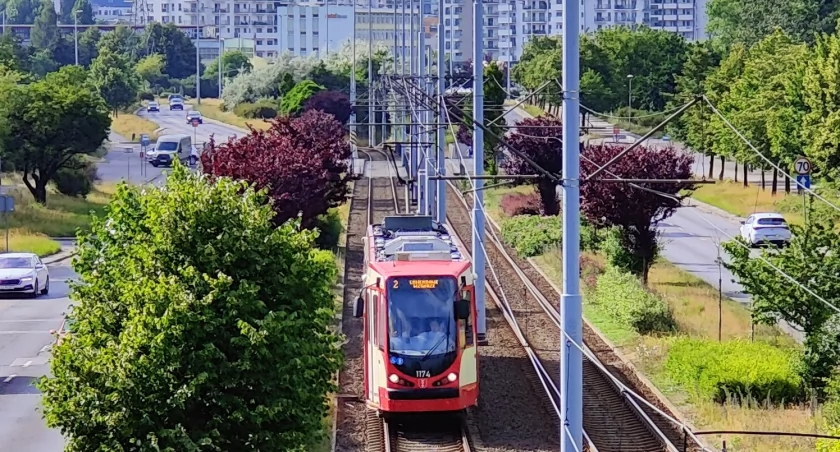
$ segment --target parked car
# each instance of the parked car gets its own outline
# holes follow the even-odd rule
[[[147,106],[147,112],[159,112],[159,103],[155,101],[150,101]]]
[[[49,294],[49,272],[47,267],[35,253],[1,253],[0,258],[0,293],[22,293],[34,298],[41,294]]]
[[[179,110],[183,111],[184,109],[183,99],[179,98],[174,98],[170,100],[170,111],[175,110]]]
[[[782,246],[788,244],[792,236],[791,232],[783,216],[777,213],[757,213],[750,216],[744,221],[741,222],[740,231],[740,236],[752,246],[757,246],[763,243],[770,243]]]
[[[188,124],[192,124],[193,120],[197,120],[199,124],[203,124],[203,119],[201,113],[197,111],[192,110],[187,113],[186,118],[186,123]]]

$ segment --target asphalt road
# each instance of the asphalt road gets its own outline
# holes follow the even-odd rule
[[[0,439],[0,452],[62,452],[64,441],[59,431],[46,428],[40,409],[41,396],[33,384],[39,377],[49,374],[49,349],[55,338],[49,332],[60,327],[63,317],[71,303],[67,281],[77,276],[70,267],[70,260],[49,266],[50,276],[50,293],[34,299],[14,298],[7,296],[0,297]]]
[[[138,115],[156,123],[164,129],[158,135],[171,134],[189,134],[194,136],[194,142],[201,144],[210,141],[211,135],[218,142],[227,141],[228,137],[241,136],[246,133],[239,129],[206,120],[195,128],[186,122],[186,113],[192,107],[189,105],[185,105],[185,111],[169,111],[165,104],[160,112],[151,112],[141,111]]]
[[[718,264],[718,258],[728,263],[728,257],[719,244],[739,235],[740,225],[737,220],[693,207],[682,207],[659,225],[663,256],[678,267],[701,279],[716,288],[720,285],[725,296],[748,307],[751,303],[749,295],[744,292],[742,286],[735,281],[735,276],[723,266]],[[529,115],[517,109],[506,114],[505,118],[510,126]],[[778,326],[798,340],[803,341],[803,335],[785,323]],[[701,166],[695,165],[695,174],[703,171]],[[654,144],[663,145],[668,143],[657,139]]]

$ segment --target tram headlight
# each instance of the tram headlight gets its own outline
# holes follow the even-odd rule
[[[391,374],[389,377],[389,381],[390,381],[395,384],[397,384],[399,381],[399,377],[395,374]]]
[[[449,382],[453,382],[456,381],[457,377],[457,374],[453,373],[449,373],[451,374],[448,374],[447,378]]]

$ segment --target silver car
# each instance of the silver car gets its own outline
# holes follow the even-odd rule
[[[48,294],[50,281],[48,268],[35,253],[0,253],[0,293],[23,293],[35,298],[39,294]]]

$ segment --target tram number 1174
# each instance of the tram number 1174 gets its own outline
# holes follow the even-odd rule
[[[420,370],[416,371],[416,377],[419,378],[428,378],[431,376],[429,371],[427,370]]]

